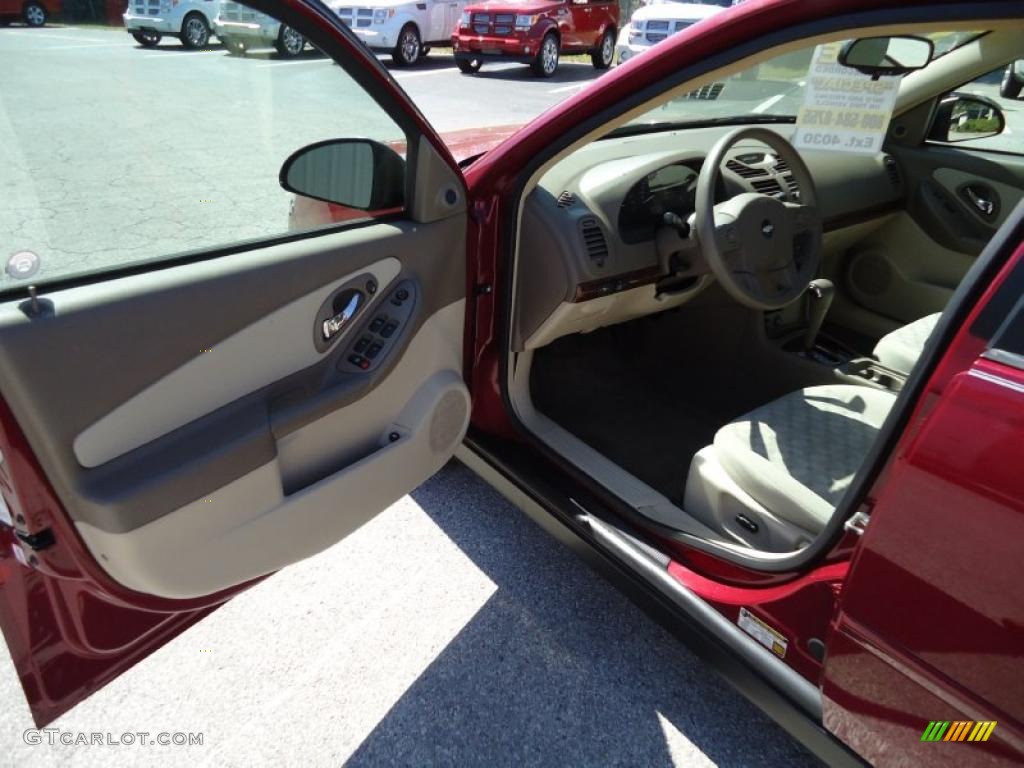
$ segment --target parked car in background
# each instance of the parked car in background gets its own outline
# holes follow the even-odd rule
[[[177,37],[184,47],[192,50],[207,47],[212,33],[212,21],[219,12],[220,0],[129,0],[123,19],[126,29],[139,44],[145,47],[155,47],[164,36]]]
[[[467,0],[370,0],[359,5],[332,2],[331,7],[343,22],[373,51],[389,53],[397,66],[411,66],[428,54],[431,45],[446,45]]]
[[[282,57],[293,57],[299,55],[304,50],[307,41],[303,35],[272,17],[254,10],[248,6],[229,0],[224,0],[220,5],[220,9],[213,23],[214,32],[226,49],[233,54],[242,54],[246,51],[256,48],[273,46]]]
[[[61,0],[11,0],[0,0],[0,26],[5,26],[20,20],[30,27],[41,27],[54,16],[59,14],[61,10]]]
[[[623,28],[619,35],[615,51],[615,63],[620,64],[670,36],[724,10],[726,6],[710,3],[682,3],[669,0],[656,0],[639,8],[632,15],[629,25]]]
[[[487,2],[470,5],[463,11],[451,39],[457,65],[462,72],[468,74],[477,72],[485,61],[522,63],[530,65],[535,74],[544,77],[552,77],[557,70],[561,54],[589,54],[595,69],[605,69],[611,66],[619,23],[619,3],[602,0],[564,0],[553,2],[538,2],[534,0],[507,0],[507,2]]]

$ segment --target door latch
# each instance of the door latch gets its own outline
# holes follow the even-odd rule
[[[344,296],[340,297],[343,306],[337,314],[324,320],[322,324],[322,334],[325,341],[330,340],[343,330],[362,305],[363,295],[360,291],[353,291],[346,302]]]
[[[870,515],[864,511],[859,510],[845,522],[844,527],[845,530],[855,533],[859,536],[863,536],[867,526],[870,521]]]

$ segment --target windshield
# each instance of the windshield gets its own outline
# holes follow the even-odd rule
[[[770,119],[795,120],[803,101],[807,75],[815,50],[813,46],[780,56],[739,72],[723,80],[706,85],[684,96],[673,99],[631,121],[628,125],[656,126],[662,123],[673,124],[714,120]],[[924,35],[933,41],[935,52],[932,61],[977,38],[982,32],[954,32],[932,33]]]

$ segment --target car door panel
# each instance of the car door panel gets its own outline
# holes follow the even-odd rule
[[[85,541],[117,582],[141,592],[175,598],[209,594],[275,570],[334,542],[438,469],[469,421],[468,394],[460,378],[464,292],[464,215],[424,225],[381,224],[169,269],[46,294],[44,316],[26,315],[23,301],[0,306],[0,386]],[[412,287],[410,318],[373,371],[348,371],[349,346],[379,314],[396,314],[390,291],[398,282]],[[318,351],[313,343],[317,312],[327,297],[346,285],[373,279],[379,288],[330,349]],[[73,353],[56,355],[48,341],[57,338]],[[250,279],[263,274],[258,289]]]
[[[931,144],[916,147],[888,146],[907,190],[907,207],[849,251],[844,262],[843,283],[853,301],[848,322],[870,336],[880,336],[905,323],[942,310],[980,252],[1024,196],[1024,158],[1009,154],[973,151]],[[995,215],[988,217],[980,216],[962,190],[972,186],[994,193]]]

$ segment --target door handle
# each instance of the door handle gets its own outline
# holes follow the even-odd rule
[[[322,329],[323,339],[326,341],[331,339],[343,330],[362,305],[363,295],[360,291],[355,291],[337,314],[324,320],[322,324]]]
[[[962,193],[978,213],[986,217],[990,217],[994,215],[996,208],[996,203],[990,199],[991,191],[987,189],[978,189],[970,185],[968,185],[962,188]]]

